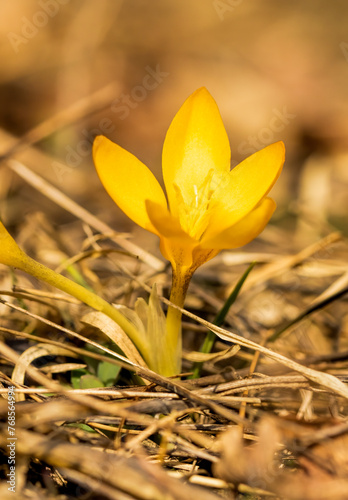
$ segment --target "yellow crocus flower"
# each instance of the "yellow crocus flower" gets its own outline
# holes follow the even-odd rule
[[[106,190],[119,207],[138,225],[160,237],[160,248],[163,256],[171,262],[173,270],[173,284],[170,300],[182,308],[191,276],[198,267],[216,255],[220,250],[240,247],[251,241],[264,229],[275,209],[275,202],[267,195],[279,176],[284,162],[285,150],[283,142],[277,142],[252,155],[231,170],[230,165],[231,152],[228,138],[216,103],[206,88],[200,88],[187,99],[174,118],[168,130],[164,143],[162,161],[163,176],[167,197],[156,178],[146,166],[132,154],[103,136],[96,137],[93,148],[93,156],[98,174]],[[179,320],[181,315],[176,309],[170,308],[167,316],[168,344],[176,357],[181,351]]]
[[[218,108],[213,98],[205,88],[200,88],[188,98],[173,119],[166,136],[163,149],[163,175],[168,201],[159,183],[149,169],[133,155],[103,136],[96,137],[93,148],[93,156],[97,171],[105,188],[116,203],[130,218],[140,226],[159,236],[162,255],[170,261],[175,270],[182,267],[195,269],[222,250],[240,247],[254,239],[265,227],[275,208],[275,202],[266,196],[279,176],[284,162],[284,145],[281,141],[271,145],[254,154],[230,171],[230,144]]]

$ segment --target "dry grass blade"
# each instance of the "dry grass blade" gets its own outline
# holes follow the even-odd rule
[[[314,305],[319,305],[322,303],[342,292],[345,290],[348,290],[348,272],[346,272],[341,276],[333,283],[321,294],[311,303],[311,307],[316,306]]]
[[[38,344],[27,349],[21,354],[16,363],[12,375],[12,381],[16,384],[22,385],[24,382],[26,372],[28,367],[32,362],[41,357],[50,355],[59,356],[77,357],[73,352],[69,350],[64,348],[51,345],[43,344]],[[25,399],[24,394],[17,394],[17,401],[24,401]]]
[[[268,387],[272,388],[281,386],[291,388],[308,387],[309,383],[305,376],[298,375],[287,375],[289,376],[258,377],[247,379],[237,380],[220,384],[212,387],[210,386],[199,391],[200,394],[214,393],[215,394],[221,394],[225,395],[243,391],[246,389],[258,389]]]
[[[123,352],[128,359],[140,366],[147,367],[145,362],[129,338],[121,328],[113,321],[102,313],[93,311],[81,317],[81,322],[94,327],[98,329],[113,341]]]
[[[241,349],[238,345],[234,345],[224,350],[212,353],[205,353],[197,351],[184,352],[183,355],[184,359],[194,362],[218,361],[224,359],[232,357]]]
[[[252,341],[243,338],[233,333],[218,327],[199,318],[199,322],[205,325],[210,329],[219,337],[223,339],[251,349],[259,352],[289,368],[298,372],[305,376],[308,379],[331,390],[335,393],[348,399],[348,387],[336,377],[330,374],[325,373],[306,367],[287,357]],[[190,317],[194,317],[194,315],[189,315]],[[198,321],[197,317],[193,318]]]

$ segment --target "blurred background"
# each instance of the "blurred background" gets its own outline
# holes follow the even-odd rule
[[[165,134],[172,118],[186,98],[197,88],[206,86],[217,102],[230,138],[233,165],[270,143],[281,140],[286,143],[287,157],[285,169],[272,194],[279,205],[271,224],[284,229],[301,248],[336,228],[347,234],[348,184],[348,3],[344,0],[330,2],[319,0],[280,2],[276,0],[126,0],[18,0],[0,3],[1,57],[0,88],[0,152],[4,155],[17,139],[47,120],[47,130],[33,148],[26,149],[16,156],[24,163],[83,206],[120,231],[132,231],[132,224],[109,199],[95,173],[91,157],[91,141],[100,132],[136,155],[161,178],[161,150]],[[0,174],[1,216],[9,228],[38,213],[44,213],[53,224],[70,226],[75,219],[36,191],[3,165]],[[158,246],[152,236],[145,244],[150,251]],[[59,126],[52,125],[52,119],[60,113]],[[265,237],[272,241],[272,232],[270,228]],[[290,240],[286,238],[281,240],[286,247]]]

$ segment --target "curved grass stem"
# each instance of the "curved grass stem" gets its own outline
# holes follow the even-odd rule
[[[151,366],[151,354],[148,346],[145,340],[140,334],[133,324],[128,321],[119,311],[105,300],[82,286],[59,274],[47,267],[39,263],[21,251],[21,257],[19,262],[16,262],[16,267],[25,272],[73,296],[82,302],[93,308],[94,310],[102,312],[118,324],[126,333],[138,349],[149,366]]]

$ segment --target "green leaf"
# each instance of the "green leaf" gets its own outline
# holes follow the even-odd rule
[[[104,385],[102,381],[97,377],[88,372],[87,369],[79,369],[77,370],[73,370],[71,376],[71,382],[74,389],[87,389],[99,387],[103,387]]]
[[[93,375],[89,374],[85,375],[83,375],[80,380],[80,389],[87,389],[103,387],[104,385],[102,381],[97,377]]]
[[[114,385],[119,374],[121,369],[119,366],[104,361],[99,363],[97,373],[98,377],[103,383],[106,387]]]
[[[86,424],[80,423],[69,423],[64,425],[67,427],[71,427],[78,428],[87,432],[93,433],[97,433],[96,432],[93,428]]]
[[[80,380],[82,376],[87,374],[89,373],[87,369],[85,368],[82,369],[72,370],[71,375],[71,383],[74,389],[80,389]]]

